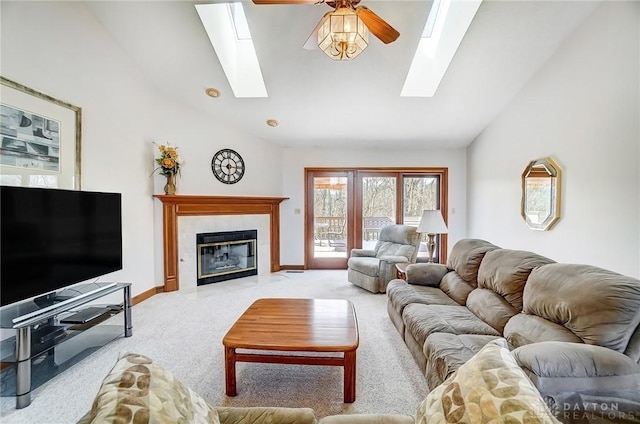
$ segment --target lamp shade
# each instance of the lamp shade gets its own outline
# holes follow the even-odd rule
[[[440,210],[424,210],[417,230],[419,233],[436,234],[446,234],[448,230],[443,218],[442,214]]]
[[[334,60],[351,60],[361,53],[368,45],[369,30],[352,8],[346,6],[342,6],[326,16],[320,25],[318,32],[318,46],[328,56]]]

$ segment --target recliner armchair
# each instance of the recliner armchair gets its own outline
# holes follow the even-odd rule
[[[416,262],[421,234],[417,232],[417,227],[395,224],[383,227],[380,231],[378,240],[374,249],[352,249],[348,261],[348,281],[374,293],[385,293],[387,285],[391,280],[396,278],[396,263]]]

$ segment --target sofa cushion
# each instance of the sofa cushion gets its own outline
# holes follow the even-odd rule
[[[379,272],[380,264],[380,259],[373,257],[353,257],[348,260],[348,268],[350,269],[372,277],[377,277]]]
[[[429,335],[434,333],[441,332],[456,334],[474,334],[500,336],[498,332],[486,323],[481,320],[465,307],[461,306],[410,304],[404,308],[403,319],[406,329],[421,347]]]
[[[632,335],[640,323],[640,314],[638,310],[640,303],[640,280],[589,265],[557,264],[549,264],[537,268],[532,271],[525,286],[523,312],[540,317],[565,327],[581,339],[584,343],[603,346],[621,352],[625,351]]]
[[[378,242],[377,251],[376,257],[381,258],[387,256],[399,256],[405,258],[405,261],[409,262],[411,259],[415,251],[415,247],[410,245],[406,245],[394,243],[386,241]]]
[[[529,315],[524,313],[520,313],[511,318],[505,326],[503,334],[510,344],[515,347],[523,346],[532,343],[547,341],[558,341],[578,343],[584,343],[581,339],[572,332],[563,326],[534,315]]]
[[[389,242],[401,245],[408,245],[415,246],[420,235],[417,232],[417,228],[412,226],[392,224],[386,226],[381,229],[375,248],[376,254],[378,257],[380,248],[384,243]]]
[[[519,312],[501,296],[489,289],[477,288],[470,293],[467,299],[467,307],[477,316],[502,334],[505,326],[509,319]]]
[[[632,390],[640,402],[640,366],[626,355],[604,347],[579,343],[555,342],[541,342],[527,345],[516,349],[512,352],[517,362],[528,374],[541,392],[562,392],[567,391],[586,392],[597,389],[627,391]]]
[[[423,286],[419,286],[408,284],[403,280],[392,280],[387,287],[387,293],[388,301],[396,312],[401,314],[406,306],[412,303],[429,304],[435,304],[457,306],[457,303],[447,296],[443,291],[436,287]]]
[[[475,286],[465,281],[459,276],[457,272],[453,271],[446,274],[443,278],[439,286],[441,290],[460,305],[465,306],[468,296],[475,288]]]
[[[423,347],[423,352],[426,358],[426,374],[428,389],[434,389],[447,379],[447,378],[477,353],[489,342],[496,339],[499,336],[473,335],[469,335],[465,334],[457,335],[446,333],[435,333],[428,336]]]
[[[406,258],[406,262],[415,262],[417,254],[417,246],[420,236],[416,227],[396,224],[384,226],[380,231],[379,237],[374,249],[376,257],[389,256],[398,256]]]
[[[488,342],[481,350],[462,366],[443,383],[428,394],[424,401],[420,403],[416,417],[416,424],[448,423],[460,422],[469,423],[559,423],[548,408],[536,388],[527,377],[511,355],[503,338]]]
[[[388,285],[386,290],[387,296],[387,310],[392,322],[402,336],[405,332],[405,326],[402,315],[406,306],[414,303],[435,305],[440,304],[453,306],[458,304],[436,287],[422,286],[417,286],[409,284],[403,280],[396,279],[391,281]]]
[[[475,287],[477,286],[477,275],[480,264],[486,253],[499,248],[491,243],[478,239],[462,239],[456,243],[453,247],[447,263],[448,268],[456,271],[461,278]]]
[[[115,365],[103,381],[89,414],[82,418],[81,423],[121,423],[164,422],[201,423],[220,424],[217,412],[197,394],[178,380],[169,372],[145,356],[133,353],[126,353],[121,355]]]
[[[532,270],[540,266],[556,262],[550,259],[528,251],[504,249],[497,249],[486,253],[480,265],[478,272],[478,287],[488,289],[503,297],[517,312],[521,312],[523,303],[522,298],[525,284]]]

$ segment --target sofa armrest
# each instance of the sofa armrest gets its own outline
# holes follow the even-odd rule
[[[420,263],[408,265],[406,271],[406,279],[409,284],[438,287],[441,281],[449,271],[448,267],[442,264]]]
[[[615,391],[623,395],[630,390],[636,393],[640,388],[640,365],[624,354],[601,346],[567,342],[550,341],[529,344],[513,350],[513,355],[518,363],[525,371],[542,394],[571,391],[584,392]]]
[[[350,257],[375,257],[375,251],[370,249],[363,249],[353,248],[350,253]]]
[[[308,408],[261,407],[218,407],[216,409],[221,424],[268,424],[272,423],[285,424],[315,424],[318,422],[312,409]]]
[[[403,256],[388,255],[384,255],[379,257],[380,260],[385,262],[389,264],[395,265],[397,263],[405,263],[410,261],[407,257]]]
[[[346,414],[342,415],[335,415],[322,418],[319,422],[319,424],[414,424],[415,422],[414,418],[408,415],[386,414]]]
[[[379,259],[379,263],[378,280],[380,288],[379,292],[386,292],[386,288],[389,282],[397,277],[397,270],[395,266],[398,263],[404,263],[409,262],[407,258],[403,256],[382,256],[377,259]]]

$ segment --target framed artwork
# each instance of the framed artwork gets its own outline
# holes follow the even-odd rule
[[[0,185],[9,185],[31,187],[43,187],[80,190],[81,183],[81,108],[70,104],[0,76]]]

